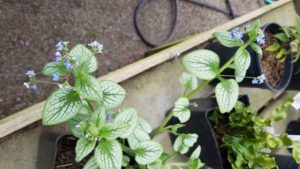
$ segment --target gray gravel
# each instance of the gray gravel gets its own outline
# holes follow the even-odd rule
[[[0,118],[8,115],[45,99],[53,88],[41,85],[39,91],[35,93],[25,90],[22,84],[26,79],[24,72],[30,69],[40,70],[44,64],[54,59],[54,46],[58,40],[66,40],[71,42],[71,44],[82,43],[87,43],[94,40],[104,43],[104,54],[98,57],[100,68],[96,75],[100,75],[123,66],[143,57],[142,53],[150,49],[141,42],[134,29],[133,24],[133,12],[137,2],[136,0],[0,0],[0,79],[2,80],[0,84]],[[178,28],[175,38],[181,38],[191,34],[199,33],[205,31],[229,21],[228,17],[224,15],[208,9],[194,5],[184,1],[180,1],[179,9],[180,15]],[[170,28],[171,12],[170,1],[154,0],[143,10],[141,18],[143,27],[147,36],[154,40],[160,40],[167,34]],[[231,0],[237,14],[244,14],[261,6],[256,0]],[[226,9],[224,0],[202,0]]]

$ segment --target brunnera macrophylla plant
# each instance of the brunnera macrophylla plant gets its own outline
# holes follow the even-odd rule
[[[249,46],[259,55],[262,56],[262,51],[258,44],[264,43],[264,32],[260,29],[261,25],[259,21],[250,26],[249,24],[244,25],[245,34],[248,38],[244,42],[242,38],[244,33],[239,31],[239,28],[235,28],[229,32],[226,31],[222,32],[218,32],[214,33],[214,37],[224,46],[229,48],[238,47],[238,49],[235,53],[225,64],[220,67],[220,59],[218,55],[214,52],[209,50],[203,49],[197,50],[187,54],[182,58],[182,63],[185,68],[189,73],[191,81],[194,81],[198,78],[205,81],[201,85],[197,87],[193,85],[189,87],[195,87],[191,93],[186,95],[188,97],[192,96],[197,92],[201,90],[216,78],[220,81],[216,86],[215,91],[216,98],[221,113],[231,112],[237,101],[239,93],[239,87],[238,83],[242,81],[245,77],[248,68],[250,67],[251,57],[249,53],[246,48]],[[234,69],[235,74],[232,76],[222,75],[223,70],[228,69]],[[260,77],[253,79],[252,83],[255,84],[261,83],[265,78],[263,74]]]
[[[27,88],[38,89],[37,83],[47,83],[59,86],[47,99],[43,112],[42,121],[44,125],[55,125],[63,123],[67,123],[74,136],[78,138],[75,149],[76,155],[76,162],[79,162],[86,158],[89,158],[83,169],[121,169],[122,167],[128,169],[159,169],[157,168],[169,169],[172,167],[182,168],[199,169],[204,165],[199,158],[201,150],[200,145],[195,149],[187,162],[179,162],[173,163],[168,161],[176,154],[169,154],[165,152],[160,144],[151,139],[160,131],[166,131],[178,136],[173,146],[176,153],[186,154],[195,143],[199,137],[195,134],[190,133],[180,134],[176,130],[184,125],[182,124],[164,127],[169,119],[164,121],[158,130],[153,131],[149,123],[138,115],[137,111],[133,108],[125,108],[119,111],[114,111],[122,102],[125,98],[126,92],[122,87],[114,82],[106,80],[99,81],[90,74],[97,70],[98,66],[95,54],[102,53],[102,45],[95,41],[86,46],[79,44],[70,49],[67,42],[59,42],[56,47],[55,61],[46,64],[40,74],[51,77],[53,80],[48,82],[39,80],[33,70],[28,71],[27,74],[30,80],[24,84]],[[189,100],[185,98],[181,98],[175,103],[174,114],[182,123],[186,122],[190,117],[190,113],[188,109],[189,104]],[[195,79],[187,73],[180,78],[180,82],[188,89],[195,88]]]

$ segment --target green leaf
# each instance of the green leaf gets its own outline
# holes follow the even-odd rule
[[[131,135],[127,138],[130,148],[135,148],[137,144],[143,141],[150,140],[151,140],[150,136],[143,130],[138,128],[136,128]]]
[[[237,82],[241,82],[244,78],[246,74],[247,70],[249,67],[251,62],[251,58],[249,52],[244,48],[239,48],[234,57],[235,77]]]
[[[136,128],[138,117],[136,110],[132,108],[128,108],[123,111],[117,114],[117,116],[115,118],[114,122],[123,124],[127,124],[129,126],[127,130],[119,137],[123,138],[127,138],[130,134],[131,135],[135,128]]]
[[[83,159],[93,151],[96,145],[96,141],[94,140],[87,140],[87,139],[83,137],[79,139],[76,144],[75,150],[76,154],[76,159],[75,157],[76,162],[80,162]]]
[[[188,54],[183,57],[182,62],[185,68],[190,72],[194,74],[199,78],[205,80],[211,80],[215,78],[219,71],[219,68],[220,60],[217,54],[212,51],[204,49],[199,50],[195,51],[194,51]]]
[[[139,117],[138,118],[138,122],[137,127],[141,129],[147,133],[151,133],[152,129],[151,125],[145,120],[143,118]]]
[[[63,62],[50,62],[49,64],[48,62],[42,70],[42,74],[47,76],[51,76],[55,73],[56,73],[60,76],[64,75],[67,71],[66,67],[65,67]]]
[[[281,134],[280,137],[279,137],[283,144],[283,146],[289,146],[293,144],[293,142],[288,136],[288,134],[284,133],[285,134]]]
[[[173,145],[173,147],[175,151],[180,153],[183,154],[187,153],[190,147],[192,147],[197,140],[198,136],[195,134],[180,134],[176,139]]]
[[[56,91],[47,99],[43,112],[42,119],[44,125],[53,125],[61,123],[66,121],[76,116],[79,111],[81,108],[82,104],[81,100],[77,92],[70,90],[71,91],[60,90],[60,89]]]
[[[122,149],[120,144],[117,140],[113,140],[107,141],[109,140],[102,139],[99,143],[95,150],[95,159],[100,169],[121,169],[122,163],[122,155],[123,157]]]
[[[116,107],[120,105],[124,99],[126,94],[125,90],[119,85],[111,81],[101,81],[99,84],[102,90],[103,94],[103,103],[107,109]]]
[[[101,102],[102,100],[102,91],[98,82],[93,76],[87,74],[83,74],[79,76],[78,76],[76,80],[75,87],[76,91],[83,97],[88,100],[92,100],[94,101]]]
[[[267,51],[273,52],[277,51],[280,47],[281,46],[277,43],[274,44],[270,46],[265,49]]]
[[[263,54],[261,47],[259,46],[255,43],[250,43],[250,45],[254,52],[255,51],[261,58]]]
[[[279,59],[283,57],[282,56],[286,54],[286,49],[282,48],[276,55],[275,58]]]
[[[75,57],[78,59],[76,60],[80,62],[80,67],[87,67],[87,71],[90,73],[96,71],[98,67],[97,59],[96,58],[92,52],[87,48],[84,45],[80,44],[79,44],[70,50],[69,55],[73,57]]]
[[[100,105],[100,107],[99,105],[93,113],[92,116],[92,118],[91,118],[93,122],[94,122],[97,127],[101,127],[106,121],[106,115],[104,106]]]
[[[147,164],[147,169],[161,169],[163,164],[162,162],[163,161],[159,159],[154,162],[148,165]]]
[[[174,114],[174,116],[178,118],[181,123],[184,123],[189,120],[191,113],[189,109],[189,100],[187,98],[183,97],[179,98],[175,103],[175,106],[173,110]]]
[[[85,164],[83,169],[100,169],[97,164],[94,156],[90,158],[86,164]]]
[[[84,136],[84,134],[81,128],[82,127],[78,127],[79,124],[85,122],[87,122],[89,120],[89,116],[80,114],[79,114],[74,117],[75,118],[70,119],[67,123],[70,130],[75,137],[79,138]]]
[[[144,141],[137,144],[134,150],[135,154],[136,154],[135,157],[136,162],[142,165],[145,165],[150,164],[157,160],[161,155],[163,153],[163,149],[161,145],[153,141],[149,141]]]
[[[113,122],[111,123],[107,123],[99,130],[99,134],[102,138],[103,137],[108,140],[113,140],[120,137],[128,130],[129,126],[128,124],[125,124]]]
[[[214,36],[223,46],[231,48],[232,47],[238,47],[243,45],[245,43],[241,40],[236,38],[232,38],[230,32],[217,32],[213,34]]]
[[[199,158],[201,152],[201,148],[200,145],[198,146],[197,147],[191,155],[190,158],[195,159]]]
[[[289,41],[289,38],[286,33],[279,33],[274,35],[273,35],[276,39],[280,40],[280,41],[285,43]]]
[[[179,79],[180,84],[183,85],[186,90],[191,89],[189,90],[193,90],[196,89],[198,85],[197,78],[195,75],[184,72],[185,73],[182,73]]]
[[[238,85],[236,81],[232,79],[229,79],[219,83],[216,87],[215,92],[218,105],[221,113],[229,112],[232,110],[236,103],[238,99],[239,90]]]
[[[203,167],[205,165],[199,160],[201,159],[190,159],[188,162],[189,169],[199,169]]]
[[[290,98],[288,99],[284,102],[277,106],[275,110],[272,113],[272,120],[277,121],[279,121],[285,119],[287,117],[287,113],[286,112],[289,106],[293,103],[293,99]]]
[[[129,165],[130,159],[128,156],[124,155],[123,154],[122,163],[122,167],[125,167]]]

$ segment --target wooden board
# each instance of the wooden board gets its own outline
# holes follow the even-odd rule
[[[212,33],[219,31],[228,30],[234,27],[257,18],[259,17],[266,18],[261,20],[265,22],[270,21],[274,21],[272,15],[279,12],[281,14],[277,16],[278,21],[281,22],[287,21],[286,25],[290,25],[289,21],[290,19],[282,19],[285,18],[290,18],[294,16],[293,12],[294,8],[292,0],[281,0],[277,2],[259,9],[241,17],[235,19],[223,25],[210,30],[210,31],[195,35],[192,36],[179,44],[164,50],[158,53],[141,60],[117,70],[99,78],[99,80],[111,80],[119,83],[131,78],[163,63],[170,60],[170,54],[182,53],[198,45],[203,43],[212,38]],[[0,138],[1,138],[10,134],[41,119],[41,113],[43,109],[45,102],[42,102],[16,113],[1,120],[0,121]],[[284,9],[282,14],[280,9]]]

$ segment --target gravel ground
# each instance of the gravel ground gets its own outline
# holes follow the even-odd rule
[[[130,63],[143,57],[143,53],[150,48],[143,44],[137,35],[133,26],[133,12],[137,2],[136,0],[39,0],[0,0],[0,79],[2,79],[0,86],[0,118],[20,110],[45,99],[53,88],[50,86],[39,85],[39,91],[35,93],[25,90],[22,84],[26,79],[24,72],[29,69],[40,70],[44,64],[54,59],[54,47],[57,41],[64,40],[70,41],[71,45],[78,43],[87,43],[95,39],[104,44],[104,54],[98,57],[100,68],[95,75],[99,76]],[[181,38],[191,34],[203,32],[229,21],[228,17],[224,15],[208,9],[194,5],[184,1],[180,1],[179,8],[180,15],[178,27],[175,38]],[[146,6],[141,15],[141,23],[147,37],[152,40],[159,40],[167,35],[171,23],[172,13],[170,1],[153,0]],[[261,2],[254,0],[231,0],[235,13],[241,15],[253,10],[263,5]],[[227,8],[223,0],[201,0],[223,8]]]

